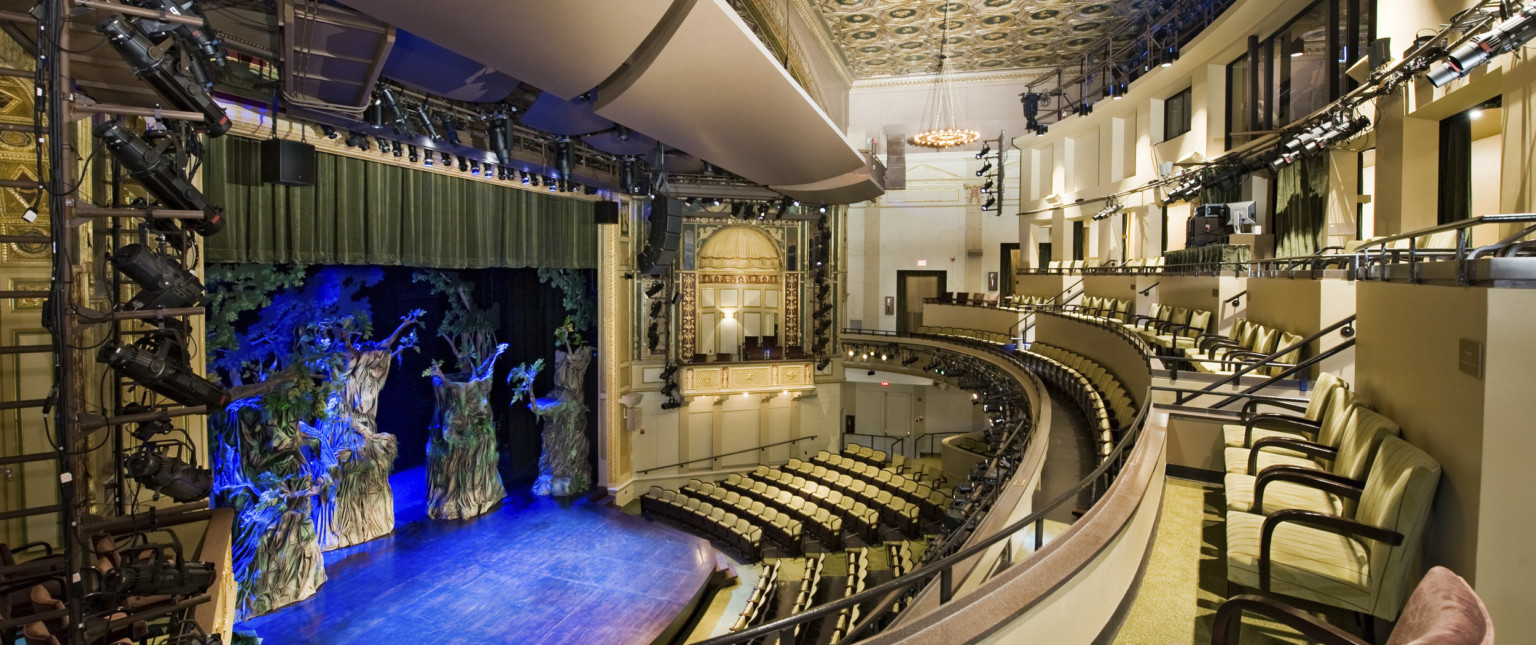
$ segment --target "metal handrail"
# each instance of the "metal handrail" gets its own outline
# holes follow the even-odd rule
[[[782,445],[791,444],[804,440],[815,439],[820,435],[810,435],[751,448],[713,455],[709,457],[704,457],[676,463],[637,471],[637,474],[643,475],[653,471],[672,468],[702,461],[712,460],[728,456],[750,452],[758,451]]]
[[[932,454],[933,443],[932,439],[936,437],[944,437],[962,434],[968,434],[975,431],[946,431],[942,432],[933,432],[925,433],[914,442],[915,446],[919,451],[918,455],[927,454]],[[929,451],[925,453],[922,450],[921,442],[926,439],[929,440]]]
[[[900,437],[892,435],[881,435],[851,432],[845,432],[839,436],[845,438],[851,436],[876,438],[879,439],[891,440],[891,443],[887,450],[891,454],[898,454],[898,447],[904,447],[907,437]],[[840,449],[846,448],[848,442],[840,439]]]
[[[775,633],[791,635],[796,626],[833,615],[845,608],[927,583],[935,576],[940,576],[940,604],[952,600],[953,590],[952,569],[965,561],[1029,528],[1035,528],[1037,536],[1042,535],[1046,516],[1067,502],[1077,500],[1084,491],[1092,489],[1096,494],[1099,481],[1111,468],[1123,465],[1128,449],[1139,439],[1151,404],[1145,404],[1140,407],[1136,418],[1122,438],[1100,464],[1077,484],[1025,517],[972,545],[963,548],[950,555],[889,581],[855,594],[838,599],[797,614],[745,630],[703,641],[700,645],[722,645],[742,643]],[[867,620],[853,627],[840,643],[847,642],[871,624],[873,620]],[[871,618],[880,614],[871,611]]]
[[[787,617],[755,627],[703,641],[701,645],[722,645],[743,643],[776,633],[781,634],[781,640],[789,642],[796,626],[839,613],[845,608],[887,596],[865,620],[853,626],[839,643],[849,642],[858,634],[866,630],[900,595],[916,586],[928,584],[936,575],[940,578],[940,604],[949,602],[953,595],[953,569],[973,557],[1029,528],[1034,528],[1037,543],[1042,539],[1046,515],[1067,502],[1077,500],[1085,490],[1090,490],[1097,496],[1099,481],[1110,473],[1110,469],[1122,466],[1127,458],[1128,450],[1139,438],[1151,405],[1150,388],[1135,418],[1117,444],[1098,466],[1077,484],[1023,518],[974,544],[887,582]],[[893,336],[899,334],[878,330],[851,330],[856,333]],[[1011,362],[1022,362],[1010,353],[1003,352]],[[1002,445],[1019,436],[1020,427]],[[1011,559],[1011,550],[1006,555]]]
[[[1222,386],[1240,382],[1240,377],[1272,362],[1278,357],[1293,351],[1298,351],[1311,343],[1336,330],[1349,329],[1345,333],[1349,347],[1353,345],[1352,330],[1357,316],[1353,314],[1285,348],[1281,348],[1248,366],[1220,380],[1214,382],[1201,389],[1209,393]],[[1317,361],[1309,358],[1307,361],[1301,361],[1282,374],[1295,373],[1296,368],[1305,365],[1309,366]],[[1180,393],[1175,400],[1175,404],[1181,405],[1200,396],[1194,395],[1187,397]],[[1272,377],[1254,388],[1278,381],[1279,377]]]
[[[1041,313],[1054,315],[1109,331],[1128,343],[1141,355],[1144,363],[1150,368],[1150,358],[1156,354],[1144,339],[1127,330],[1122,326],[1095,317],[1085,318],[1078,318],[1065,316],[1061,313],[1050,308],[1042,308]]]
[[[1069,286],[1060,293],[1056,294],[1052,299],[1059,305],[1064,305],[1065,303],[1062,296],[1068,296],[1067,300],[1070,299],[1070,292],[1074,289],[1084,284],[1085,278],[1081,278],[1074,284]]]

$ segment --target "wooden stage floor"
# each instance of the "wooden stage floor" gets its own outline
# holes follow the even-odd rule
[[[329,580],[309,599],[237,625],[237,629],[254,630],[269,645],[292,643],[613,643],[650,643],[667,629],[707,583],[716,566],[716,553],[707,541],[584,498],[564,502],[532,496],[519,486],[502,507],[473,521],[433,522],[423,518],[424,469],[414,469],[391,477],[396,496],[397,530],[392,536],[325,554]]]

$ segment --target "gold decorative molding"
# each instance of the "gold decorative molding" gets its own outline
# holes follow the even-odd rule
[[[784,277],[785,285],[783,296],[784,308],[784,322],[783,327],[786,346],[798,346],[801,342],[800,299],[799,295],[800,287],[800,275],[796,273],[786,273]]]
[[[697,337],[697,286],[698,274],[686,272],[681,274],[681,292],[679,318],[679,352],[681,360],[689,360],[696,353]]]
[[[15,278],[10,281],[10,290],[19,291],[36,291],[39,295],[34,298],[18,298],[13,300],[12,311],[39,311],[43,309],[50,283],[48,279],[25,279]]]
[[[776,275],[726,274],[700,273],[700,284],[756,284],[775,285],[780,283],[780,277]]]
[[[813,366],[810,361],[778,361],[772,362],[693,366],[684,367],[680,387],[683,396],[728,396],[737,394],[772,393],[787,391],[806,391],[814,389]]]

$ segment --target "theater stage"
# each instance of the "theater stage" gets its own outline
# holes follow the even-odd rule
[[[585,498],[564,502],[529,495],[523,485],[497,510],[474,520],[459,522],[428,521],[424,516],[425,469],[415,469],[393,476],[398,528],[392,536],[325,554],[328,580],[314,597],[236,626],[255,631],[267,644],[304,643],[650,643],[669,629],[700,597],[717,565],[716,553],[707,541]]]

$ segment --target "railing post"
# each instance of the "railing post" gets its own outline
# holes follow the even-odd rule
[[[948,603],[951,599],[953,594],[953,566],[943,568],[940,575],[941,579],[940,584],[940,605]]]
[[[1043,546],[1043,517],[1036,520],[1034,528],[1034,549],[1037,553]]]

